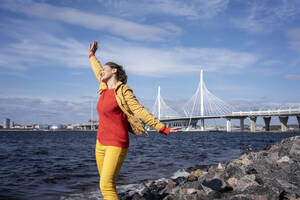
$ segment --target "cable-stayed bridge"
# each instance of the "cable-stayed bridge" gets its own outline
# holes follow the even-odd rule
[[[270,124],[271,118],[276,116],[279,117],[280,122],[282,131],[288,131],[287,124],[289,116],[296,116],[300,130],[300,108],[296,109],[288,109],[257,111],[237,112],[237,109],[233,106],[220,99],[211,93],[207,88],[204,83],[203,78],[203,70],[201,70],[200,77],[200,81],[198,85],[197,89],[194,95],[184,104],[183,109],[184,115],[180,114],[166,104],[162,97],[160,93],[160,85],[158,88],[158,93],[153,109],[152,114],[165,123],[170,127],[174,127],[178,126],[186,128],[186,130],[191,130],[197,127],[198,120],[200,123],[200,130],[205,132],[205,119],[219,119],[221,118],[226,119],[226,129],[229,133],[232,130],[231,125],[231,119],[240,119],[240,128],[242,132],[245,128],[244,121],[248,117],[250,121],[250,131],[255,133],[256,129],[256,121],[258,117],[263,117],[265,124],[265,130],[268,131],[270,130]]]

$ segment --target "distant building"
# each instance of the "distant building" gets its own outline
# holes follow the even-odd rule
[[[25,127],[25,126],[18,124],[14,124],[14,129],[24,129]]]
[[[49,129],[49,125],[47,124],[39,124],[39,129],[42,130],[48,130]]]
[[[56,124],[58,125],[50,125],[49,128],[51,130],[59,130],[64,129],[67,127],[61,124]]]
[[[14,124],[15,125],[13,121],[10,121],[10,128],[14,128]]]
[[[9,129],[10,127],[10,119],[9,118],[5,118],[3,122],[3,128]]]
[[[33,129],[34,127],[34,125],[25,125],[25,129]]]

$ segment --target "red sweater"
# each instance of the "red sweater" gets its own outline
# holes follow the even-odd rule
[[[104,145],[113,146],[117,146],[123,148],[128,148],[129,144],[128,127],[128,122],[127,117],[123,111],[119,107],[115,97],[115,88],[111,89],[107,89],[103,91],[98,101],[97,108],[99,116],[99,120],[98,133],[97,137],[100,143]]]

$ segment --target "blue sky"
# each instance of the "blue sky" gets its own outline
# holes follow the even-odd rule
[[[175,0],[133,1],[98,0],[50,1],[2,0],[0,6],[0,118],[8,117],[18,123],[75,123],[86,122],[90,117],[90,102],[93,101],[94,107],[99,97],[97,93],[98,83],[92,72],[88,59],[88,43],[97,40],[100,48],[96,55],[102,62],[113,61],[123,65],[129,77],[128,84],[134,91],[138,99],[150,110],[157,94],[157,85],[161,86],[162,96],[170,106],[177,110],[195,93],[199,80],[200,69],[204,69],[204,78],[208,89],[215,95],[224,101],[233,103],[241,109],[259,108],[300,107],[300,23],[300,0],[254,0],[250,1],[238,0],[201,0],[179,1]],[[98,118],[95,109],[93,118]]]

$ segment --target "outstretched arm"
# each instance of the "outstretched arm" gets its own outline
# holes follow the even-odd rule
[[[169,132],[176,132],[181,129],[180,127],[174,128],[168,128],[161,122],[157,119],[140,104],[136,98],[131,88],[128,87],[124,90],[126,91],[123,91],[125,99],[129,108],[134,114],[134,115],[145,123],[153,128],[157,131],[166,135],[168,135]]]
[[[94,56],[98,48],[98,43],[94,40],[92,44],[89,44],[89,50],[88,48],[89,54],[90,62],[94,73],[99,82],[101,83],[100,74],[102,70],[103,69],[101,64],[98,59]]]

